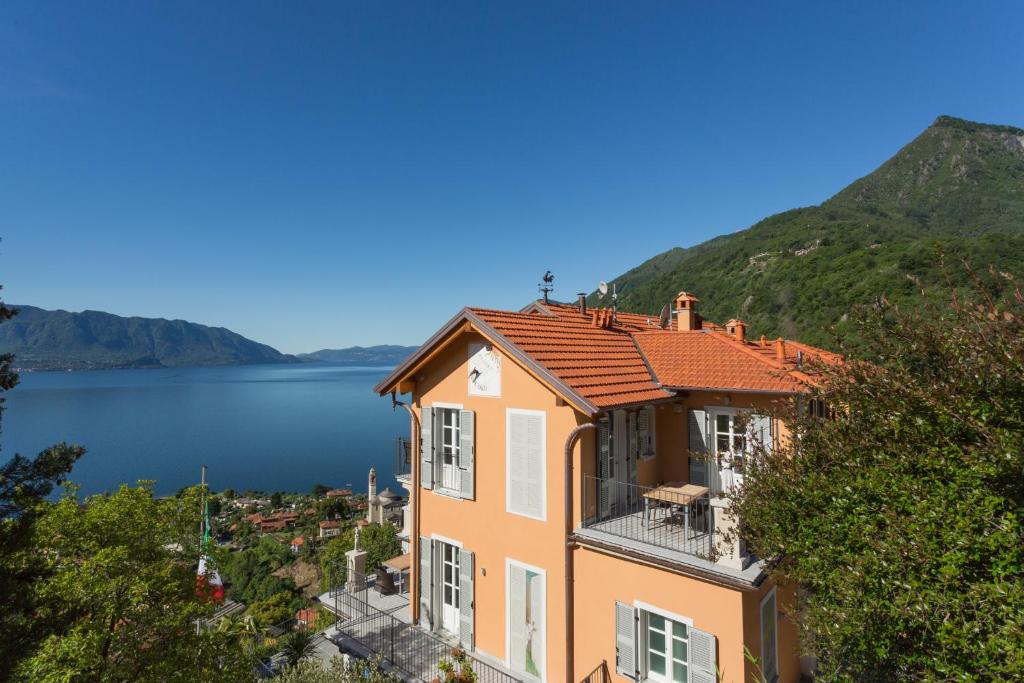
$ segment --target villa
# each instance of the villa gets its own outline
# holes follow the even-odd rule
[[[743,320],[717,325],[700,317],[697,297],[682,291],[662,319],[577,305],[538,301],[517,312],[464,308],[374,389],[381,395],[408,394],[413,435],[409,471],[400,479],[411,491],[404,528],[412,541],[410,622],[460,644],[475,657],[523,681],[651,681],[681,683],[747,682],[761,671],[767,681],[794,682],[801,676],[797,631],[781,609],[794,598],[791,589],[771,584],[763,559],[753,556],[735,536],[737,521],[728,512],[728,493],[743,482],[743,459],[758,445],[769,452],[788,436],[786,426],[771,416],[779,402],[804,399],[811,379],[802,371],[806,361],[839,362],[834,354],[791,340],[748,340]]]

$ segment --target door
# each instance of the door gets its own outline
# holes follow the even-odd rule
[[[442,628],[449,633],[456,635],[460,634],[460,549],[448,543],[441,543],[441,572]]]
[[[737,411],[721,411],[714,414],[712,424],[714,435],[713,443],[718,464],[718,479],[716,487],[718,491],[728,492],[735,486],[742,485],[744,468],[743,463],[748,446],[747,433],[742,424],[745,420]]]
[[[460,435],[460,410],[446,408],[441,410],[441,488],[447,489],[451,491],[459,491],[461,487],[461,477],[459,467]]]

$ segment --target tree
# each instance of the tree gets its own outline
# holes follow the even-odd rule
[[[401,554],[401,543],[397,536],[397,530],[389,523],[382,524],[372,523],[362,528],[360,536],[360,549],[367,551],[366,564],[367,574],[375,571],[385,561]],[[346,579],[345,571],[346,563],[345,553],[354,548],[354,527],[348,527],[337,537],[327,542],[320,551],[321,577],[321,588],[325,590],[342,585]]]
[[[805,648],[819,659],[819,679],[832,681],[1017,680],[1024,678],[1024,523],[1024,299],[1018,290],[1013,300],[992,301],[979,279],[972,304],[953,295],[950,309],[909,315],[884,302],[856,317],[869,361],[849,361],[840,367],[816,369],[821,385],[815,396],[832,407],[829,420],[791,411],[787,417],[799,436],[771,456],[755,456],[748,466],[745,487],[732,503],[744,524],[747,541],[761,558],[777,558],[770,570],[777,580],[801,587],[802,603],[791,615],[798,623]]]
[[[230,634],[204,629],[197,634],[195,620],[211,615],[214,608],[195,595],[195,568],[199,550],[195,537],[199,519],[198,486],[178,498],[156,500],[150,483],[134,487],[123,486],[114,494],[93,496],[80,503],[72,486],[57,504],[41,503],[34,529],[33,551],[42,557],[45,572],[30,585],[37,619],[48,630],[43,641],[15,666],[14,680],[48,683],[62,681],[232,681],[248,675],[250,664]]]
[[[277,509],[282,507],[283,503],[282,494],[279,492],[273,492],[270,498],[270,504],[273,509]]]
[[[331,490],[329,487],[321,483],[317,483],[312,487],[311,492],[312,495],[317,498],[321,498],[326,495],[327,492]]]
[[[52,491],[54,486],[64,481],[75,463],[85,452],[84,448],[62,443],[44,450],[33,459],[17,454],[0,467],[0,605],[4,605],[0,612],[0,680],[7,680],[15,663],[28,652],[45,633],[45,627],[34,617],[35,607],[31,583],[44,572],[41,556],[30,550],[38,507]],[[0,392],[12,390],[20,380],[12,368],[13,354],[0,354]],[[0,324],[11,319],[17,312],[0,303]],[[0,395],[0,414],[5,399]]]
[[[291,619],[294,614],[292,607],[292,595],[286,591],[280,591],[262,600],[257,601],[250,606],[247,614],[253,617],[260,626],[264,628],[284,623]]]
[[[284,654],[290,665],[294,666],[300,661],[313,654],[316,650],[316,645],[313,640],[312,634],[305,630],[297,630],[287,635],[283,640],[282,654]]]
[[[323,519],[328,519],[347,518],[349,513],[349,507],[347,501],[341,496],[326,498],[317,501],[317,513]]]
[[[222,496],[227,500],[231,500],[235,498],[235,490],[231,488],[227,488],[222,491]]]

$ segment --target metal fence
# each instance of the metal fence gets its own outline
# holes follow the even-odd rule
[[[607,663],[607,661],[603,661],[595,669],[582,679],[581,683],[611,683],[611,679]]]
[[[706,497],[694,500],[653,487],[643,486],[583,474],[582,485],[583,527],[658,547],[706,558],[710,556],[713,546],[714,524],[710,500]]]
[[[458,647],[421,628],[403,621],[390,613],[382,611],[367,602],[364,591],[355,594],[342,590],[331,596],[340,613],[337,628],[339,632],[355,641],[366,650],[383,658],[386,662],[406,676],[415,680],[432,681],[436,678],[443,678],[440,666],[444,661],[452,664],[457,670],[456,655]],[[518,679],[506,672],[471,656],[468,661],[476,675],[477,683],[521,683]]]

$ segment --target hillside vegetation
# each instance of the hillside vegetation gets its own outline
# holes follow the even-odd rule
[[[874,172],[859,179],[822,204],[773,215],[740,232],[719,237],[691,248],[669,250],[616,278],[622,310],[655,314],[682,289],[701,296],[701,312],[706,318],[722,322],[737,316],[749,322],[752,335],[785,336],[831,347],[854,333],[845,322],[852,305],[870,303],[882,295],[902,306],[916,307],[923,299],[922,288],[942,283],[948,275],[955,287],[964,287],[971,276],[959,263],[964,258],[980,271],[987,287],[1000,291],[1014,286],[1013,275],[1024,277],[1024,129],[983,124],[943,116]],[[948,268],[943,269],[938,255],[944,253]],[[993,276],[986,271],[991,264],[997,271]]]
[[[295,357],[282,354],[269,346],[255,342],[224,328],[212,327],[184,321],[121,316],[95,311],[76,313],[61,310],[50,311],[30,306],[13,306],[19,313],[0,328],[0,352],[15,354],[19,367],[37,369],[69,369],[147,367],[178,367],[208,365],[228,365],[296,362]]]

